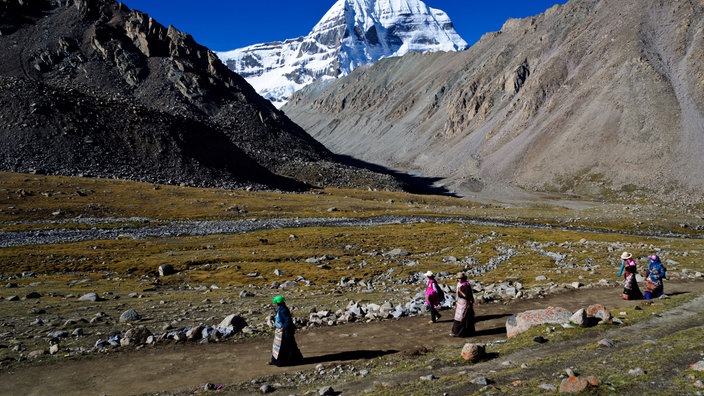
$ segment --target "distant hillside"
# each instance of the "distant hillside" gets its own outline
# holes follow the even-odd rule
[[[281,110],[334,152],[355,156],[365,160],[441,178],[446,186],[466,196],[508,193],[514,186],[529,192],[556,192],[598,198],[654,196],[691,203],[704,201],[704,2],[684,0],[631,0],[619,1],[573,0],[536,17],[507,21],[500,32],[486,34],[477,44],[462,53],[411,54],[357,70],[344,79],[312,85],[297,94]]]
[[[0,170],[25,172],[34,171],[54,174],[116,177],[146,181],[211,186],[300,189],[310,185],[366,186],[396,188],[400,185],[390,177],[342,164],[339,159],[255,92],[245,80],[222,64],[215,54],[195,42],[192,37],[171,27],[164,27],[144,13],[132,10],[113,0],[7,0],[0,3],[0,163]]]

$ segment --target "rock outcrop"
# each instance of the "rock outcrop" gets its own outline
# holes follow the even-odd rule
[[[508,20],[499,32],[486,34],[475,46],[458,53],[413,54],[384,60],[337,81],[311,85],[296,93],[281,110],[333,151],[401,169],[413,169],[427,176],[442,178],[442,184],[461,195],[504,199],[511,195],[519,198],[536,192],[565,194],[601,199],[652,197],[687,203],[704,201],[704,74],[704,4],[690,1],[616,1],[574,0],[534,17]]]
[[[356,185],[395,188],[393,178],[345,164],[255,92],[245,80],[222,64],[215,54],[172,26],[165,27],[143,13],[112,0],[8,0],[0,4],[0,53],[3,59],[0,71],[0,170],[11,171],[126,178],[135,180],[205,186],[301,189],[311,185]]]

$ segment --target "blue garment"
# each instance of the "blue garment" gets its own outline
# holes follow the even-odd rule
[[[295,332],[296,328],[290,311],[285,304],[278,304],[276,309],[275,322],[274,324],[276,329],[274,344],[270,364],[278,366],[286,366],[298,364],[303,361],[303,357],[297,345],[295,338]]]
[[[289,310],[286,305],[278,305],[276,309],[275,323],[275,327],[285,330],[285,331],[290,330],[293,324],[291,315]]]
[[[655,261],[650,261],[648,266],[648,270],[646,273],[646,277],[650,277],[651,281],[657,284],[662,284],[662,279],[666,279],[666,269],[661,262],[659,258]]]

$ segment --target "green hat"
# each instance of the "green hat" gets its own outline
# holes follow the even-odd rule
[[[275,304],[280,304],[285,302],[284,296],[278,295],[272,299],[272,303]]]

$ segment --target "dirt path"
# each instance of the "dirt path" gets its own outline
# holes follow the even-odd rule
[[[125,395],[193,390],[206,383],[228,384],[277,373],[299,371],[312,368],[319,363],[338,362],[370,358],[403,351],[422,345],[461,345],[468,340],[449,337],[453,311],[445,311],[439,324],[427,324],[428,316],[423,316],[370,323],[308,329],[299,332],[297,339],[306,360],[303,365],[286,368],[267,366],[272,340],[263,337],[238,343],[226,343],[202,345],[161,345],[136,351],[92,357],[75,361],[62,361],[52,364],[19,368],[8,372],[0,373],[0,394],[47,395],[51,394],[72,395]],[[478,335],[470,340],[484,342],[505,337],[505,319],[510,314],[552,305],[574,310],[596,303],[604,304],[613,311],[639,303],[621,300],[617,289],[583,289],[541,299],[516,301],[510,304],[485,304],[477,307],[478,320],[477,325]],[[700,293],[704,291],[704,282],[672,282],[667,283],[667,293]]]

